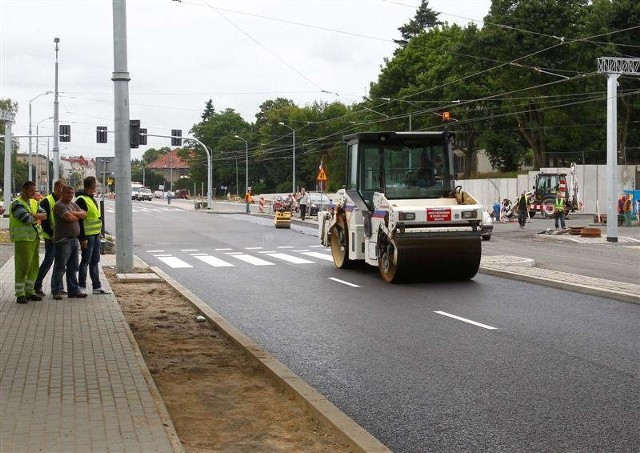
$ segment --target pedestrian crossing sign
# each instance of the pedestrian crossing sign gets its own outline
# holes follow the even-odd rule
[[[321,182],[326,182],[327,180],[326,172],[325,172],[324,168],[321,168],[318,173],[317,178],[316,176],[316,181]]]

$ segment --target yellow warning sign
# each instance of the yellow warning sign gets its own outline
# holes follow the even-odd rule
[[[316,181],[322,182],[326,182],[327,180],[326,172],[325,172],[324,168],[321,168],[318,173],[317,178],[316,176]]]

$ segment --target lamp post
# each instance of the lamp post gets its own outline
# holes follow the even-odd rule
[[[249,189],[248,182],[248,144],[247,140],[244,139],[238,135],[233,136],[237,139],[242,140],[245,144],[245,195],[248,191],[248,187]],[[246,201],[246,212],[248,213],[250,212],[250,208],[249,203],[250,202]],[[236,171],[237,169],[237,159],[236,161]]]
[[[52,115],[49,117],[44,119],[36,123],[36,156],[39,163],[39,124],[40,124],[45,121],[53,119]],[[38,187],[37,180],[38,182],[38,171],[36,168],[36,187]],[[49,177],[47,176],[47,192],[49,192]],[[49,162],[47,158],[47,175],[49,174]]]
[[[28,171],[28,179],[33,182],[32,167],[32,102],[38,98],[42,96],[47,95],[53,93],[52,91],[48,91],[41,93],[33,98],[29,102],[29,148]]]
[[[296,192],[296,177],[295,173],[296,165],[295,144],[295,129],[294,129],[288,125],[283,122],[279,122],[279,124],[284,126],[288,128],[292,131],[293,142],[292,148],[293,164],[292,187],[292,193],[295,194]]]

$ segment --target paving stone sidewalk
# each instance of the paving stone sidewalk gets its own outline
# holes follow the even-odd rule
[[[182,449],[174,429],[114,295],[90,295],[85,299],[65,299],[57,301],[48,296],[41,302],[30,302],[25,305],[16,304],[13,288],[14,274],[13,260],[9,259],[0,270],[0,415],[0,452],[30,452],[39,451],[56,452],[174,452]],[[102,273],[103,286],[108,288],[108,282]]]

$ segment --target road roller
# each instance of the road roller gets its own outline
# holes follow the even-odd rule
[[[343,136],[347,146],[347,166],[346,185],[338,191],[328,210],[319,213],[318,231],[321,243],[330,248],[335,267],[345,269],[362,262],[378,267],[380,275],[386,282],[457,280],[466,280],[474,277],[478,271],[481,255],[482,207],[474,197],[455,184],[453,145],[453,134],[447,131],[437,132],[363,132]]]

